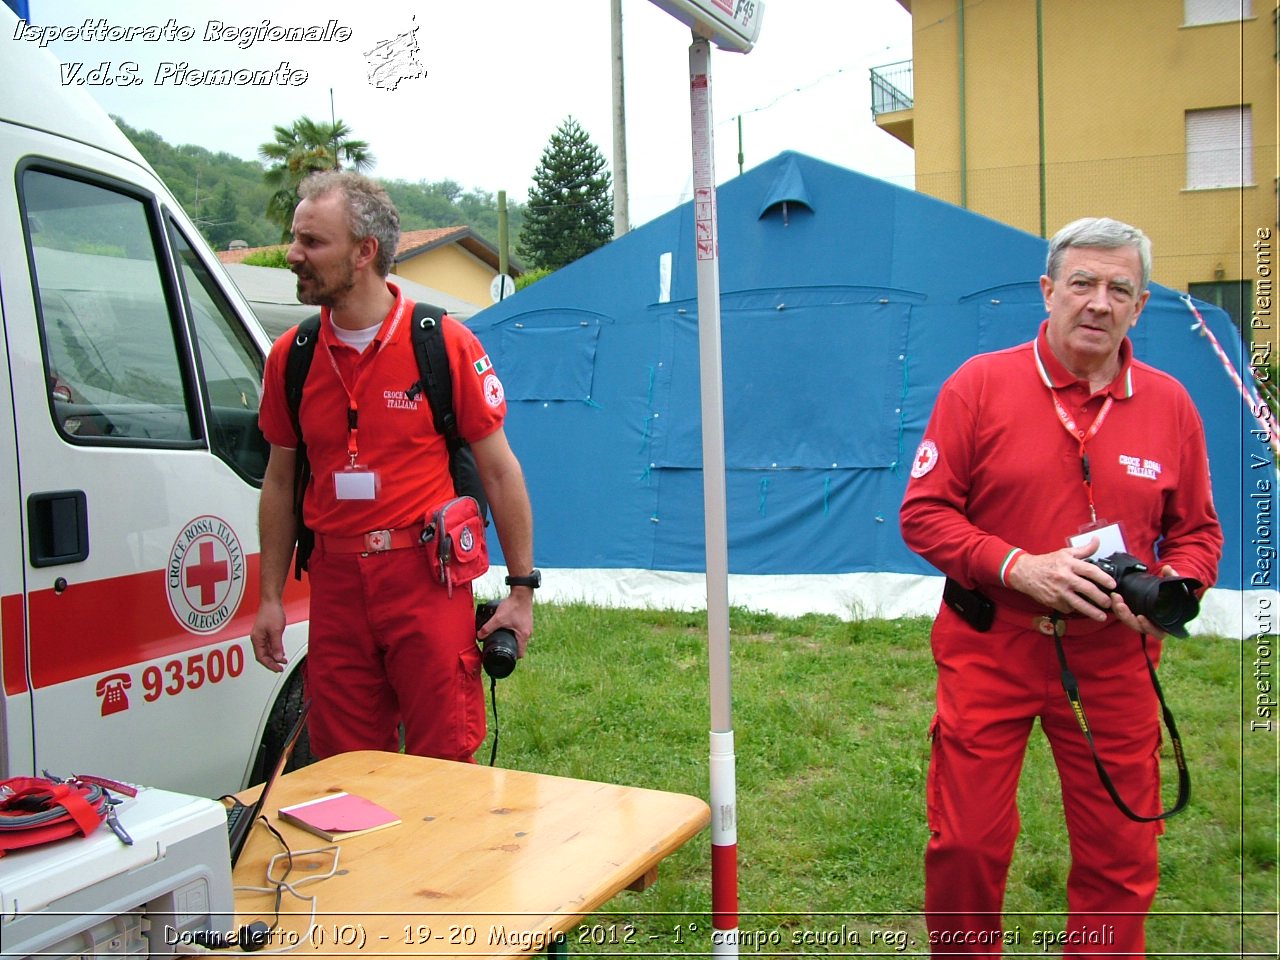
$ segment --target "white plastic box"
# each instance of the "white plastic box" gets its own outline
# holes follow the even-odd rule
[[[127,798],[116,809],[119,822],[134,842],[126,846],[105,823],[88,837],[71,837],[36,847],[10,852],[0,858],[0,951],[5,957],[174,956],[181,934],[207,931],[228,932],[236,929],[225,807],[217,801],[143,787],[135,798]]]

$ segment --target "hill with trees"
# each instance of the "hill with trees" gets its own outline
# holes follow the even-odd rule
[[[214,249],[225,249],[232,240],[243,240],[250,246],[272,245],[280,241],[280,226],[267,218],[268,207],[277,188],[266,182],[267,166],[257,160],[245,160],[224,152],[215,152],[196,145],[173,146],[152,130],[138,131],[120,117],[112,118],[163,180]],[[478,189],[466,190],[452,179],[433,182],[382,179],[374,176],[387,190],[400,212],[402,230],[407,231],[466,224],[496,247],[498,239],[498,211],[496,194]],[[510,237],[518,236],[523,225],[524,205],[507,200]]]

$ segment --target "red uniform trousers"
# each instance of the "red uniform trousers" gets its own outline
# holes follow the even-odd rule
[[[405,726],[405,751],[410,754],[471,762],[486,733],[480,651],[476,642],[471,586],[454,586],[452,598],[430,575],[427,549],[414,547],[377,553],[325,553],[320,536],[308,563],[311,583],[310,635],[306,665],[306,691],[312,702],[308,723],[311,749],[318,758],[361,749],[398,751],[400,721]]]
[[[1077,942],[1064,945],[1063,955],[1091,953],[1142,957],[1145,949],[1145,919],[1157,889],[1159,823],[1141,823],[1125,818],[1101,784],[1087,743],[1062,688],[1053,638],[998,618],[990,631],[979,634],[944,606],[935,622],[931,640],[939,673],[927,801],[930,838],[925,855],[925,907],[933,952],[998,957],[1005,885],[1019,827],[1016,790],[1032,722],[1039,716],[1059,772],[1072,863],[1067,880],[1068,917],[1062,931]],[[1091,633],[1072,624],[1063,640],[1068,664],[1078,679],[1081,699],[1100,755],[1121,797],[1137,813],[1147,816],[1159,811],[1159,709],[1136,633],[1116,623]],[[1159,642],[1148,640],[1153,662],[1159,657]]]

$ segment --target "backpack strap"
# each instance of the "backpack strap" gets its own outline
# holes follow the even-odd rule
[[[413,398],[419,392],[425,392],[432,411],[435,428],[445,439],[456,493],[460,496],[472,496],[476,501],[487,525],[487,504],[473,454],[468,443],[461,437],[453,404],[452,379],[442,326],[445,311],[440,307],[425,303],[416,303],[411,326],[411,336],[421,378],[408,392]]]
[[[487,504],[472,451],[460,434],[453,405],[452,380],[442,327],[445,311],[440,307],[420,302],[415,304],[411,326],[411,337],[420,377],[406,392],[412,400],[424,392],[432,411],[434,428],[445,438],[456,493],[474,498],[487,525]],[[285,395],[297,439],[293,496],[296,527],[298,532],[293,575],[300,580],[314,545],[314,534],[303,522],[303,500],[311,475],[300,419],[300,409],[303,389],[314,355],[320,328],[320,314],[315,314],[299,323],[285,363]]]
[[[413,400],[421,392],[425,392],[432,411],[435,428],[446,440],[450,454],[463,442],[458,434],[456,418],[453,410],[452,381],[442,327],[444,312],[441,308],[425,303],[415,303],[411,328],[411,336],[421,378],[408,392]]]
[[[303,387],[313,358],[320,326],[320,314],[314,314],[299,323],[286,361],[285,372],[285,385],[286,397],[296,434],[301,442],[302,436],[299,415]]]
[[[301,580],[302,571],[306,569],[309,556],[314,545],[314,533],[304,524],[302,507],[304,495],[311,478],[311,473],[300,422],[300,407],[304,385],[313,359],[320,329],[320,314],[314,314],[299,323],[286,360],[285,371],[285,396],[298,442],[295,453],[293,502],[297,534],[294,571],[295,578]]]

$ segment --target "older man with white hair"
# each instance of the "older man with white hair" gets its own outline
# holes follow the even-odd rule
[[[996,956],[1007,937],[1000,924],[1005,884],[1019,828],[1016,793],[1028,736],[1037,717],[1050,743],[1060,778],[1072,858],[1067,884],[1068,919],[1059,940],[1065,954],[1145,955],[1145,924],[1158,884],[1160,707],[1152,682],[1164,632],[1122,598],[1116,580],[1093,560],[1129,553],[1161,577],[1187,576],[1207,588],[1215,579],[1223,540],[1212,500],[1203,425],[1185,389],[1171,377],[1135,359],[1129,336],[1150,296],[1151,246],[1140,230],[1110,219],[1083,219],[1067,225],[1052,239],[1041,287],[1048,316],[1031,342],[970,359],[944,384],[914,461],[900,516],[905,542],[948,577],[931,639],[938,675],[928,787],[925,908],[934,952]],[[1104,785],[1075,707],[1063,691],[1064,659],[1074,674],[1097,752],[1121,802]]]

